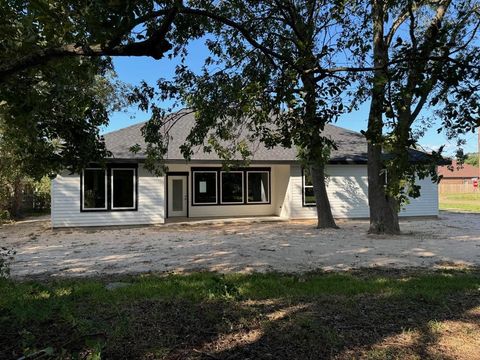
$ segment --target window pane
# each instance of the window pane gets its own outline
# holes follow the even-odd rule
[[[216,172],[212,173],[202,172],[194,172],[194,203],[217,203],[216,188]]]
[[[313,186],[313,183],[309,168],[304,168],[304,185],[307,186]]]
[[[235,172],[225,173],[221,172],[222,180],[222,203],[243,203],[243,172]]]
[[[172,179],[172,210],[175,211],[183,211],[183,196],[184,198],[183,189],[183,180],[178,179],[174,179],[173,181]]]
[[[315,204],[315,197],[313,187],[307,187],[305,188],[304,197],[304,203],[307,204]]]
[[[269,202],[268,195],[269,197],[268,190],[268,176],[269,176],[268,172],[247,172],[248,184],[248,202]]]
[[[84,209],[89,209],[102,208],[102,209],[106,207],[105,176],[105,171],[102,169],[88,169],[84,171],[84,176],[83,180],[84,184],[83,194],[84,198]]]
[[[134,183],[134,177],[135,173],[133,169],[112,169],[113,180],[112,184],[113,188],[112,208],[134,208],[134,190],[135,192]]]

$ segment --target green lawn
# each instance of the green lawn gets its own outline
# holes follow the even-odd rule
[[[222,275],[210,273],[159,276],[149,275],[109,279],[66,280],[50,282],[22,282],[0,281],[0,358],[14,358],[35,353],[42,358],[169,359],[303,359],[314,358],[357,359],[416,359],[471,358],[480,345],[480,274],[478,270],[430,272],[396,271],[365,271],[349,273],[311,274],[297,276],[284,274]],[[107,290],[105,284],[114,281],[127,283],[126,287]],[[467,341],[472,347],[462,345]]]
[[[463,194],[441,194],[439,198],[439,204],[441,210],[456,210],[470,212],[480,212],[480,192],[475,193]]]

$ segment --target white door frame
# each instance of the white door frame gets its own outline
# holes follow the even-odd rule
[[[189,214],[188,203],[189,196],[188,191],[188,182],[189,174],[186,172],[179,173],[167,173],[167,218],[174,217],[188,217]],[[183,211],[179,212],[174,212],[172,208],[173,200],[172,184],[172,180],[179,180],[183,180]]]

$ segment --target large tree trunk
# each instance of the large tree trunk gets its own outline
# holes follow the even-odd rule
[[[333,217],[329,200],[326,188],[325,177],[325,170],[323,164],[316,164],[311,166],[310,170],[312,176],[313,188],[315,196],[317,213],[318,222],[317,223],[317,228],[338,228]]]
[[[321,132],[324,128],[321,124],[322,120],[317,118],[316,87],[313,72],[303,76],[302,79],[306,95],[305,96],[306,109],[305,114],[305,126],[309,126],[313,130],[310,136],[310,149],[308,149],[308,159],[306,159],[311,166],[311,172],[314,192],[316,200],[317,216],[318,219],[317,228],[338,228],[333,217],[326,188],[325,177],[325,165],[326,159],[322,156],[324,143],[321,139]],[[314,63],[313,60],[311,64],[308,68],[313,68]]]
[[[370,213],[370,227],[369,232],[378,234],[383,233],[396,234],[400,232],[398,217],[398,207],[395,200],[387,196],[385,189],[385,173],[382,159],[383,125],[383,112],[384,96],[388,75],[387,71],[385,67],[388,61],[388,54],[384,37],[384,23],[385,17],[383,0],[373,0],[373,7],[374,35],[374,65],[376,68],[372,82],[372,96],[369,115],[367,136],[368,144],[368,193]]]
[[[14,219],[19,219],[23,216],[22,212],[23,198],[23,180],[21,177],[17,176],[14,181],[13,184],[13,192],[10,205],[10,216]]]
[[[391,234],[398,234],[400,230],[398,218],[398,205],[395,199],[389,197],[385,191],[385,178],[381,154],[381,146],[369,143],[368,148],[368,193],[370,212],[370,224],[369,233],[380,234],[386,233]]]

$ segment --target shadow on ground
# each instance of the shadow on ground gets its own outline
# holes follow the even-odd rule
[[[390,271],[362,271],[346,274],[308,274],[299,276],[274,274],[232,275],[228,276],[209,273],[185,275],[129,277],[118,280],[128,285],[111,291],[105,289],[105,279],[47,283],[7,283],[0,288],[6,295],[0,306],[0,328],[9,330],[0,333],[0,358],[16,358],[25,353],[51,348],[55,357],[69,358],[75,354],[88,355],[97,349],[104,359],[412,359],[477,359],[480,345],[480,279],[478,270],[425,273]]]

